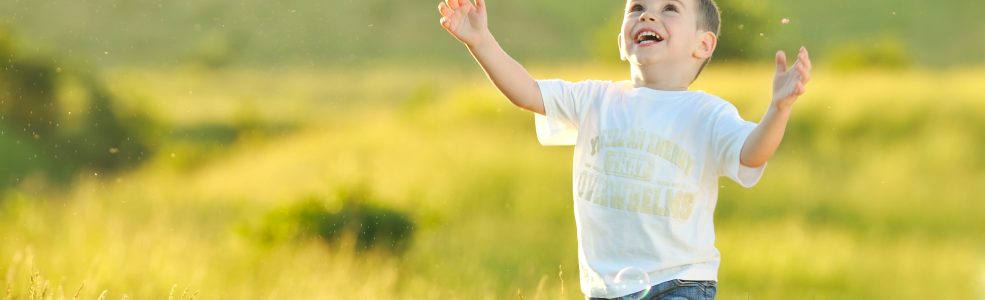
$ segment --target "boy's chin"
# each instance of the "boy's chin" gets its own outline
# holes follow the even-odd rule
[[[627,61],[631,64],[639,66],[643,66],[658,65],[662,63],[662,60],[656,57],[632,57]]]

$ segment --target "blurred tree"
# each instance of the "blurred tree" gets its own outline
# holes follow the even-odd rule
[[[747,0],[731,1],[722,0],[717,2],[721,13],[721,20],[719,43],[715,52],[715,59],[723,61],[754,59],[766,44],[759,42],[762,37],[772,33],[772,28],[768,22],[770,14],[768,4],[763,1],[751,1]]]
[[[112,171],[134,165],[145,157],[149,149],[138,134],[137,128],[143,124],[139,117],[122,118],[115,108],[112,96],[90,75],[67,72],[53,62],[59,61],[52,57],[41,59],[26,58],[15,53],[15,42],[11,35],[0,29],[0,54],[5,60],[0,67],[0,128],[4,128],[0,136],[0,149],[9,148],[11,152],[0,152],[0,163],[17,167],[0,168],[0,188],[14,184],[22,178],[34,174],[40,174],[59,182],[66,182],[82,170],[101,172]],[[78,83],[74,92],[77,103],[72,103],[63,97],[69,81]]]

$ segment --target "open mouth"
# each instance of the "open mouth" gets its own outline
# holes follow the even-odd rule
[[[658,33],[652,30],[648,29],[643,29],[637,32],[635,36],[635,40],[636,44],[641,46],[655,44],[660,42],[664,40],[664,37]]]

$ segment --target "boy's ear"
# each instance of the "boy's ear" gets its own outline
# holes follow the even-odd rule
[[[623,61],[627,61],[628,59],[628,55],[625,51],[623,38],[623,34],[619,33],[617,36],[617,43],[619,50],[620,56],[620,60]]]
[[[706,59],[712,56],[717,46],[717,35],[712,32],[708,31],[703,31],[700,35],[698,43],[699,43],[693,54],[694,57],[698,59]]]

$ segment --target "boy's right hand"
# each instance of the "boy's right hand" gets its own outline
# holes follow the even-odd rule
[[[442,27],[457,39],[469,47],[475,47],[485,42],[491,36],[488,30],[486,10],[484,0],[476,0],[474,6],[471,0],[446,0],[439,4],[438,8],[441,15],[440,23]]]

